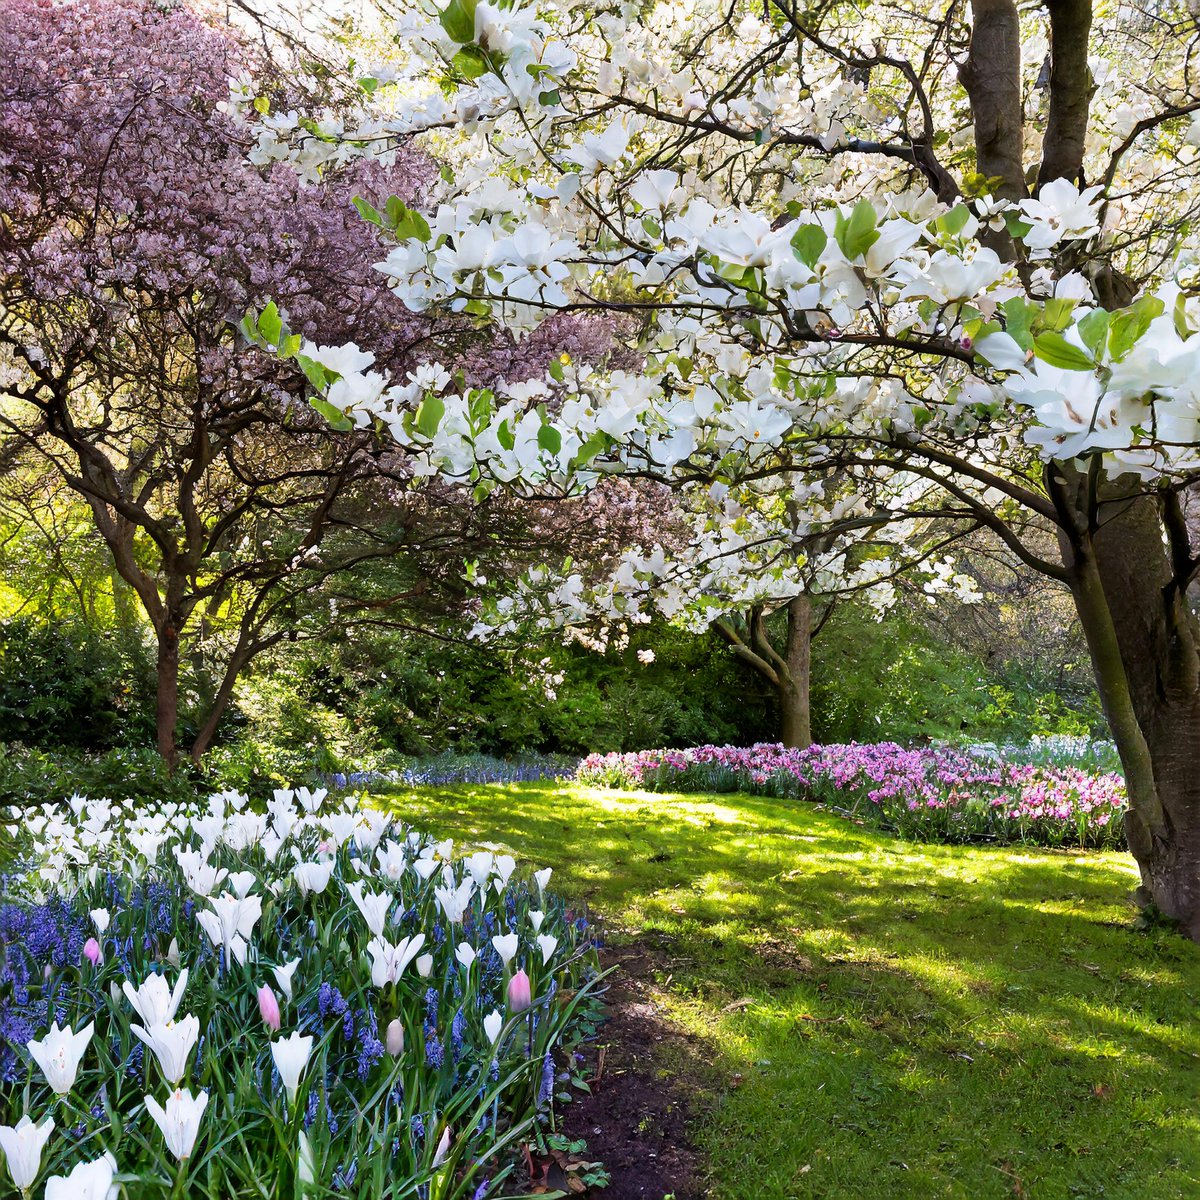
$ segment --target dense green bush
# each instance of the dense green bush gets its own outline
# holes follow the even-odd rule
[[[144,741],[150,732],[147,688],[141,671],[139,650],[115,631],[99,633],[82,623],[42,620],[24,616],[0,620],[0,741],[95,751]]]

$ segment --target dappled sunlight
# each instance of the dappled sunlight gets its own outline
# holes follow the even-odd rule
[[[876,1194],[852,1166],[865,1139],[882,1164],[888,1196],[1009,1195],[1015,1169],[1033,1196],[1058,1196],[1082,1180],[1091,1191],[1174,1199],[1200,1170],[1194,1111],[1200,1103],[1200,1038],[1195,1025],[1195,996],[1200,993],[1200,948],[1168,935],[1136,934],[1127,895],[1136,875],[1125,856],[1000,847],[917,845],[864,829],[811,805],[744,796],[663,796],[546,785],[464,788],[388,797],[409,820],[438,834],[482,839],[554,865],[556,886],[590,906],[613,938],[642,941],[653,953],[655,1002],[699,1048],[691,1070],[704,1072],[705,1114],[700,1136],[721,1170],[723,1197]],[[1154,1178],[1125,1193],[1103,1154],[1115,1144],[1128,1164],[1143,1152],[1155,1155]]]

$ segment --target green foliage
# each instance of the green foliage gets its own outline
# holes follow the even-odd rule
[[[670,1074],[684,1091],[706,1097],[695,1111],[695,1135],[706,1157],[703,1187],[716,1200],[854,1197],[925,1200],[931,1197],[1110,1197],[1169,1200],[1196,1194],[1200,1145],[1194,1135],[1200,948],[1162,930],[1136,933],[1126,897],[1133,883],[1128,856],[904,843],[807,806],[744,796],[651,796],[531,784],[396,793],[394,801],[405,817],[465,842],[484,841],[554,867],[553,885],[604,913],[613,931],[639,931],[636,951],[625,959],[653,993],[663,1036],[648,1068]]]
[[[38,746],[97,751],[144,739],[150,731],[144,717],[148,683],[138,669],[140,653],[116,631],[99,634],[80,621],[42,621],[28,616],[0,620],[0,742],[19,742]]]

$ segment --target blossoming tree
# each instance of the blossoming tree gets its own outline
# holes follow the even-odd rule
[[[1199,467],[1195,255],[1186,238],[1198,208],[1193,169],[1199,137],[1195,18],[1182,3],[1095,13],[1088,0],[1057,0],[1023,14],[1012,0],[904,12],[890,7],[709,4],[598,11],[453,0],[444,10],[406,12],[399,31],[411,56],[380,106],[332,135],[367,151],[420,135],[446,166],[424,209],[381,221],[391,246],[380,268],[408,309],[462,313],[524,333],[563,310],[620,313],[637,327],[644,370],[563,369],[517,389],[419,391],[359,373],[336,381],[339,404],[385,422],[436,470],[477,480],[580,487],[607,470],[632,471],[668,479],[762,480],[779,473],[864,480],[902,470],[935,483],[945,506],[973,516],[1027,563],[1070,587],[1088,639],[1102,696],[1125,765],[1131,799],[1127,839],[1143,873],[1141,896],[1200,936],[1200,782],[1190,765],[1200,747],[1200,637],[1188,595],[1200,565],[1187,514]],[[264,128],[261,152],[304,157],[318,139]],[[1026,546],[1019,531],[1027,519],[1053,527],[1062,551],[1053,561]]]

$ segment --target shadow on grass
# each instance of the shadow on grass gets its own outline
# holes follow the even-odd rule
[[[1200,1195],[1200,948],[1168,935],[1135,933],[1127,893],[1136,880],[1124,855],[987,847],[916,845],[864,829],[810,805],[743,796],[663,796],[534,785],[451,789],[391,797],[399,811],[432,832],[509,847],[528,861],[554,867],[556,890],[591,902],[619,937],[651,939],[661,950],[655,983],[672,1018],[705,1046],[706,1115],[697,1135],[708,1154],[710,1191],[720,1197],[879,1196],[1175,1197]]]

